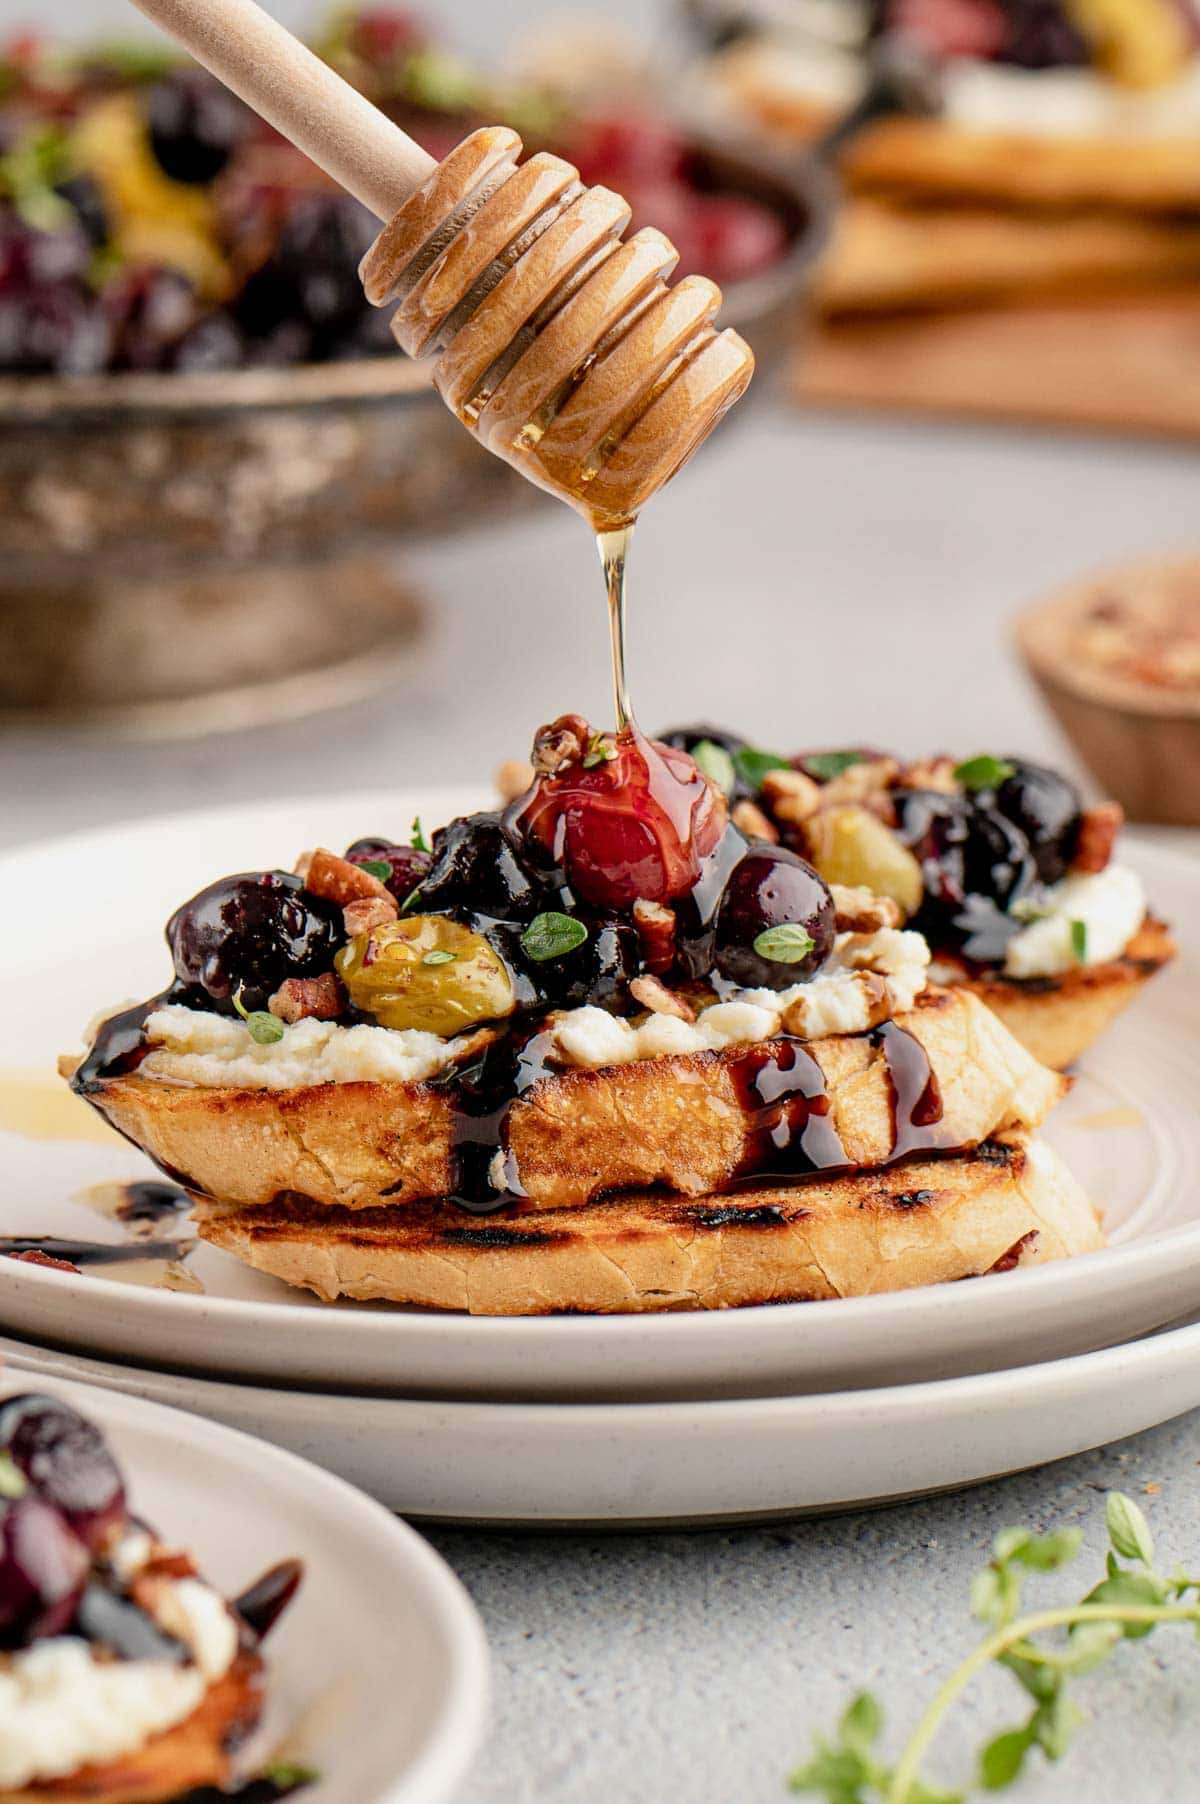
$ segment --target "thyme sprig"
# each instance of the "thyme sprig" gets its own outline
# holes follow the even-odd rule
[[[790,1777],[792,1792],[823,1798],[827,1804],[966,1804],[967,1790],[943,1791],[922,1776],[926,1755],[950,1710],[978,1673],[994,1663],[1008,1669],[1032,1702],[1027,1718],[987,1741],[978,1758],[977,1784],[986,1791],[1001,1790],[1017,1780],[1035,1748],[1052,1762],[1061,1759],[1086,1715],[1071,1695],[1070,1684],[1107,1660],[1122,1639],[1141,1639],[1162,1623],[1190,1623],[1200,1631],[1200,1578],[1179,1573],[1168,1577],[1154,1568],[1154,1543],[1144,1513],[1130,1497],[1114,1491],[1106,1498],[1106,1523],[1110,1543],[1105,1576],[1075,1604],[1020,1615],[1022,1579],[1030,1572],[1053,1572],[1076,1557],[1083,1537],[1072,1527],[1041,1536],[1022,1528],[1004,1530],[995,1539],[991,1561],[973,1580],[970,1595],[972,1613],[989,1631],[935,1692],[893,1765],[886,1765],[878,1750],[885,1717],[877,1699],[867,1691],[856,1696],[844,1711],[832,1740],[818,1738],[811,1760]]]

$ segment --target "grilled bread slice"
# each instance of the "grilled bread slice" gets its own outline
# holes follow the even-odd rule
[[[1145,983],[1176,955],[1176,946],[1165,924],[1148,918],[1118,959],[1053,977],[1015,980],[1001,975],[967,980],[962,986],[981,999],[1040,1064],[1061,1071],[1073,1064],[1104,1033],[1120,1013],[1137,997]]]
[[[1053,1151],[1022,1133],[988,1141],[970,1154],[908,1160],[885,1169],[783,1186],[766,1183],[699,1198],[640,1191],[574,1208],[472,1216],[448,1203],[423,1203],[404,1209],[326,1209],[304,1197],[282,1194],[260,1209],[200,1202],[197,1212],[201,1235],[254,1267],[329,1300],[342,1295],[487,1315],[648,1312],[719,1308],[872,1294],[958,1279],[1096,1250],[1105,1244],[1092,1205]]]
[[[395,1210],[452,1188],[452,1097],[445,1089],[418,1083],[351,1082],[285,1090],[191,1088],[135,1076],[105,1081],[91,1099],[109,1121],[190,1190],[228,1204],[261,1209],[283,1193],[300,1194],[325,1207]],[[738,1087],[737,1069],[746,1047],[589,1069],[553,1069],[512,1106],[506,1135],[531,1207],[551,1210],[582,1206],[603,1192],[659,1186],[688,1195],[709,1196],[763,1160]],[[952,1150],[974,1145],[1008,1127],[1035,1128],[1066,1089],[1064,1080],[1040,1066],[966,988],[929,989],[896,1022],[923,1047],[944,1104],[935,1144]],[[895,1101],[887,1057],[874,1034],[818,1039],[807,1046],[825,1076],[830,1123],[840,1137],[847,1164],[875,1168],[895,1153]]]
[[[224,1788],[232,1781],[231,1756],[257,1725],[263,1705],[263,1666],[258,1654],[243,1650],[224,1676],[212,1683],[195,1711],[176,1727],[150,1739],[138,1752],[100,1766],[89,1766],[63,1778],[45,1781],[17,1791],[0,1790],[0,1804],[165,1804],[203,1787]]]

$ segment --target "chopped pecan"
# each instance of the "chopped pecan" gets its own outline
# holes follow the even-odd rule
[[[366,897],[390,897],[390,893],[382,882],[363,867],[336,856],[323,847],[312,852],[304,879],[304,886],[310,893],[344,907],[347,903]]]
[[[664,904],[639,898],[634,904],[632,912],[644,962],[650,972],[660,975],[671,967],[675,957],[676,917],[673,910]]]
[[[822,804],[823,794],[821,786],[805,773],[788,769],[777,769],[766,772],[762,782],[762,794],[773,815],[779,820],[791,824],[800,824],[809,818]]]
[[[731,814],[732,823],[748,838],[773,843],[779,842],[779,832],[769,818],[755,802],[749,799],[742,799],[734,805]]]
[[[282,1020],[291,1024],[307,1017],[324,1020],[334,1019],[346,1010],[347,1000],[345,992],[337,976],[331,971],[312,978],[288,978],[269,999],[269,1011]]]
[[[578,714],[566,714],[539,728],[533,740],[532,761],[534,771],[539,774],[552,774],[564,765],[581,759],[586,749],[590,735],[590,728],[585,718]]]
[[[1070,867],[1073,873],[1090,874],[1103,871],[1111,861],[1116,839],[1124,820],[1123,809],[1118,802],[1106,802],[1087,809],[1082,814],[1076,850]]]
[[[992,1273],[1000,1273],[1014,1269],[1021,1261],[1026,1252],[1031,1253],[1037,1248],[1040,1237],[1039,1231],[1035,1229],[1025,1234],[1008,1249],[988,1270]]]
[[[877,895],[865,886],[850,886],[834,883],[830,887],[835,909],[836,928],[838,932],[871,933],[882,928],[898,927],[903,919],[899,905],[890,897]]]
[[[346,904],[343,910],[343,926],[348,937],[354,938],[399,917],[399,906],[390,894],[383,897],[369,896],[356,899]]]
[[[696,1020],[695,1010],[681,997],[667,988],[657,976],[645,975],[632,980],[629,987],[632,996],[652,1013],[668,1015],[689,1023]]]
[[[899,774],[902,787],[949,794],[957,793],[961,787],[955,777],[956,761],[947,754],[916,761],[904,767]]]
[[[495,773],[495,787],[503,802],[509,803],[524,795],[533,783],[535,774],[532,763],[522,759],[509,759],[502,763]]]

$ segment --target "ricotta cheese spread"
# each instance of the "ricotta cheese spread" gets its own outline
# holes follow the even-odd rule
[[[872,932],[839,934],[824,969],[810,980],[780,991],[747,988],[705,1008],[694,1024],[656,1013],[636,1026],[590,1005],[565,1011],[554,1018],[558,1052],[568,1064],[593,1067],[764,1040],[785,1032],[807,1039],[864,1031],[890,1014],[908,1009],[925,985],[930,952],[918,933],[887,928]],[[465,1038],[446,1040],[425,1032],[304,1019],[288,1027],[278,1042],[256,1044],[243,1021],[170,1003],[149,1016],[145,1030],[152,1047],[139,1068],[140,1076],[182,1086],[287,1089],[351,1081],[422,1081],[456,1059],[466,1046]]]
[[[1048,888],[1038,905],[1038,915],[1012,937],[1005,949],[1004,974],[1016,978],[1054,976],[1119,957],[1146,917],[1146,894],[1141,880],[1133,870],[1118,863],[1110,863],[1102,872],[1069,876]]]
[[[413,1029],[399,1030],[364,1024],[349,1026],[308,1018],[290,1025],[277,1042],[256,1044],[243,1021],[170,1003],[149,1016],[145,1032],[154,1047],[139,1067],[139,1075],[184,1086],[282,1089],[351,1081],[421,1081],[457,1057],[464,1042]]]
[[[237,1653],[237,1628],[222,1598],[198,1578],[162,1580],[153,1610],[157,1622],[191,1649],[192,1662],[181,1666],[166,1661],[99,1659],[91,1643],[74,1635],[44,1639],[0,1662],[0,1789],[15,1789],[69,1775],[84,1765],[117,1760],[140,1749],[147,1740],[176,1726],[196,1709],[210,1683],[227,1673]],[[134,1531],[113,1557],[116,1570],[128,1579],[144,1564],[152,1549],[149,1538]]]
[[[879,1022],[880,980],[886,985],[886,1015],[907,1010],[924,988],[930,954],[923,936],[887,927],[870,934],[838,934],[825,968],[810,980],[781,990],[744,989],[701,1010],[694,1024],[666,1014],[653,1014],[637,1024],[590,1006],[567,1011],[556,1018],[554,1033],[557,1049],[568,1064],[591,1068],[759,1042],[786,1032],[808,1039],[860,1032]]]

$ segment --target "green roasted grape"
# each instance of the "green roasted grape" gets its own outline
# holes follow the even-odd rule
[[[414,915],[391,921],[351,940],[334,961],[354,1006],[373,1016],[378,1025],[394,1029],[417,1029],[448,1037],[511,1013],[516,1003],[512,979],[501,957],[483,936],[442,915]]]

